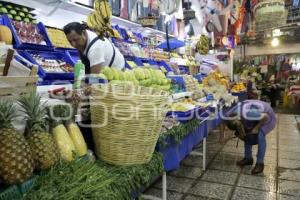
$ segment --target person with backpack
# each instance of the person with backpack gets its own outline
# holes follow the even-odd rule
[[[254,161],[252,155],[252,146],[258,144],[257,158],[255,166],[250,173],[254,174],[258,174],[264,171],[264,159],[267,145],[266,140],[266,135],[270,133],[274,129],[276,125],[276,116],[271,106],[267,103],[262,101],[256,100],[245,100],[234,107],[227,113],[227,117],[230,117],[224,120],[228,123],[227,124],[228,128],[235,131],[235,135],[244,141],[244,158],[236,163],[238,166],[242,167],[248,165],[252,165]]]

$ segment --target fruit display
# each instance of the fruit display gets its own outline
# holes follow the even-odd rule
[[[196,106],[190,103],[182,102],[175,102],[177,103],[173,103],[171,107],[171,110],[177,112],[175,111],[180,112],[184,112],[194,109]]]
[[[198,90],[199,90],[198,84],[198,80],[193,77],[194,76],[188,75],[184,75],[183,77],[185,84],[186,92],[194,92]]]
[[[229,82],[227,78],[217,70],[212,73],[211,73],[206,77],[202,80],[202,82],[205,88],[206,87],[217,85],[222,85],[226,87],[228,90],[229,86]]]
[[[100,38],[103,38],[106,33],[114,34],[114,31],[111,25],[112,11],[109,1],[103,0],[95,0],[94,3],[94,10],[87,18],[87,25],[90,29],[95,31]]]
[[[20,97],[19,102],[25,114],[26,124],[25,135],[31,149],[35,164],[35,168],[40,170],[44,170],[48,169],[56,164],[59,160],[59,153],[55,142],[53,136],[48,133],[46,129],[47,129],[47,113],[46,106],[41,103],[41,97],[34,92],[29,93]]]
[[[171,116],[167,116],[164,120],[162,124],[162,127],[160,132],[163,133],[167,132],[167,131],[180,125],[180,123],[174,116],[170,115]]]
[[[201,55],[205,55],[208,54],[210,44],[209,46],[209,38],[204,35],[201,35],[198,42],[196,43],[196,47],[197,53],[198,51]]]
[[[165,91],[169,91],[171,88],[171,82],[170,80],[166,78],[165,74],[160,70],[151,68],[145,68],[147,67],[141,68],[135,68],[131,70],[122,71],[115,68],[106,67],[101,71],[103,72],[98,75],[99,78],[106,79],[109,81],[115,81],[113,82],[122,81],[129,81],[134,83],[134,84],[143,86],[148,87],[152,87],[158,89],[164,90]]]
[[[12,44],[12,33],[10,29],[6,26],[0,25],[0,41],[6,42],[4,43],[8,45]]]
[[[66,37],[66,36],[62,30],[53,28],[47,28],[47,32],[52,43],[55,47],[68,48],[73,48],[70,44]]]
[[[0,14],[7,14],[9,18],[19,21],[29,22],[36,23],[36,20],[34,16],[31,12],[30,9],[24,6],[20,5],[18,5],[6,2],[2,2],[1,4],[0,2]]]
[[[32,23],[26,22],[21,22],[13,20],[12,23],[20,40],[22,43],[39,44],[46,44],[45,40],[41,33],[39,31],[37,25]]]
[[[19,184],[30,178],[32,176],[34,169],[34,162],[30,147],[28,143],[25,139],[23,135],[17,132],[11,124],[14,117],[15,108],[11,102],[1,100],[0,103],[0,139],[0,173],[1,181],[6,184]]]
[[[57,145],[61,158],[65,161],[71,161],[73,160],[75,155],[76,155],[76,151],[75,146],[66,128],[63,124],[62,120],[69,116],[68,112],[67,114],[66,107],[63,105],[56,105],[52,107],[50,113],[53,115],[49,117],[51,117],[53,121],[53,135]]]
[[[69,64],[62,60],[50,59],[46,59],[42,57],[39,55],[33,55],[33,57],[38,64],[39,65],[47,72],[50,73],[66,73],[73,72],[73,67]]]
[[[87,145],[80,130],[78,126],[74,121],[74,109],[72,109],[71,115],[71,119],[67,121],[66,126],[67,130],[74,145],[75,149],[76,152],[78,156],[83,156],[87,154]]]
[[[246,89],[245,85],[243,84],[245,83],[239,82],[237,83],[235,83],[231,89],[231,92],[234,93],[244,92]]]

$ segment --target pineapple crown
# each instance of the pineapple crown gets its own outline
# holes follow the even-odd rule
[[[12,102],[1,100],[0,101],[0,126],[2,129],[7,128],[12,128],[12,124],[11,123],[15,115],[14,116],[15,109]]]
[[[18,101],[20,105],[23,109],[23,111],[26,115],[26,125],[25,134],[27,135],[31,133],[36,131],[41,132],[46,130],[47,128],[47,119],[48,117],[46,108],[45,103],[41,103],[41,96],[40,96],[34,92],[31,92],[31,93],[21,96]]]

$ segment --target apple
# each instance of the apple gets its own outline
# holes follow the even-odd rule
[[[23,7],[22,10],[23,11],[27,13],[30,11],[25,7]]]
[[[18,15],[22,17],[25,17],[25,13],[21,12],[19,12]]]
[[[13,19],[13,16],[10,14],[7,15],[7,16],[12,19]]]
[[[6,5],[6,8],[11,9],[14,7],[11,5]]]
[[[28,15],[25,17],[29,18],[33,18],[34,17],[30,14],[26,14]]]
[[[26,22],[30,22],[30,20],[31,19],[27,18],[22,19]]]
[[[3,13],[8,13],[7,9],[5,7],[1,7],[0,11]]]
[[[20,21],[23,19],[19,16],[15,16],[15,20]]]
[[[14,10],[10,10],[9,12],[14,15],[16,15],[18,13]]]

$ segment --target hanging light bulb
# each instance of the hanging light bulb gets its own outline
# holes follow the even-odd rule
[[[271,44],[273,47],[277,47],[279,44],[279,39],[277,38],[273,38],[271,42]]]

